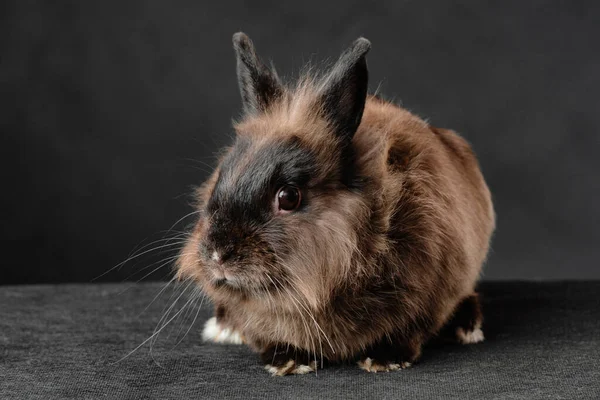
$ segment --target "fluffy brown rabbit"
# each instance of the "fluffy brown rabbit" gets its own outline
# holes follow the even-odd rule
[[[340,57],[331,70],[318,77],[305,76],[294,86],[283,85],[276,73],[259,59],[249,38],[241,32],[232,36],[245,117],[235,125],[236,138],[207,182],[197,192],[199,218],[178,261],[178,279],[196,281],[215,304],[215,317],[206,322],[203,339],[216,342],[245,343],[259,353],[272,375],[302,374],[314,371],[325,362],[356,361],[361,368],[371,372],[395,370],[407,367],[419,359],[423,343],[444,331],[463,344],[483,341],[481,312],[475,288],[496,222],[490,194],[469,144],[453,131],[436,128],[395,104],[367,94],[368,74],[365,56],[370,48],[370,41],[360,37]]]

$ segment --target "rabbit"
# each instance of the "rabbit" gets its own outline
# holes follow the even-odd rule
[[[366,58],[372,44],[365,38],[356,39],[327,72],[302,76],[296,84],[284,84],[274,69],[258,57],[250,37],[240,32],[233,36],[239,86],[243,105],[243,118],[234,125],[236,136],[233,144],[224,152],[210,178],[194,194],[199,215],[177,261],[176,278],[195,282],[214,303],[215,313],[203,330],[204,341],[245,344],[259,354],[268,372],[277,376],[309,373],[332,363],[354,364],[368,372],[401,370],[418,361],[424,344],[445,332],[458,343],[475,343],[484,340],[480,303],[476,288],[496,224],[491,196],[471,147],[461,136],[451,130],[436,128],[401,107],[378,96],[368,94],[368,72]]]

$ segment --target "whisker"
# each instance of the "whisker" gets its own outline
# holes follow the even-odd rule
[[[167,243],[172,240],[176,238],[183,238],[187,236],[189,236],[189,234],[185,232],[179,232],[179,233],[170,237],[164,237],[164,236],[161,238],[145,244],[141,247],[141,243],[136,246],[137,248],[128,255],[128,258],[133,255],[134,255],[138,252],[143,250],[156,243],[163,242]],[[165,232],[165,236],[168,231],[162,231]]]
[[[193,299],[191,307],[188,307],[187,311],[181,316],[182,321],[175,337],[176,338],[178,338],[182,330],[183,330],[184,324],[187,319],[189,315],[189,314],[194,312],[194,306],[200,297],[198,296],[197,295],[197,289],[194,284],[192,287],[192,291],[189,295],[189,297]],[[167,339],[170,337],[173,332],[172,328],[167,335],[166,338]]]
[[[198,292],[200,295],[201,299],[200,304],[197,309],[196,313],[192,322],[187,330],[181,339],[177,342],[173,348],[177,347],[185,338],[192,328],[196,321],[205,299],[206,299],[206,295],[203,292],[199,291]]]
[[[175,244],[168,244],[156,247],[130,257],[111,268],[100,275],[92,279],[92,282],[102,277],[116,269],[122,266],[128,262],[140,257],[141,256],[150,253],[150,252],[159,250],[162,248],[178,245],[177,243]]]
[[[194,253],[179,253],[175,255],[165,258],[164,258],[149,265],[135,272],[125,279],[127,280],[133,276],[137,273],[141,272],[159,263],[163,263],[151,271],[147,273],[142,277],[128,286],[119,293],[119,295],[123,294],[128,290],[135,286],[135,285],[162,268],[167,265],[171,263],[178,258],[183,255],[190,255]],[[173,278],[176,279],[176,277]]]
[[[157,330],[160,325],[161,327],[162,322],[170,315],[171,311],[176,305],[179,300],[189,288],[193,282],[190,280],[177,297],[169,307],[164,310],[163,309],[163,314],[161,318],[159,320],[155,328],[155,332]],[[173,293],[169,300],[169,303],[173,297],[174,297],[175,293]]]
[[[206,171],[204,172],[211,172],[213,171],[215,167],[207,163],[200,160],[188,158],[184,158],[183,160],[187,161],[191,161],[202,165],[210,169]]]
[[[308,323],[304,319],[304,317],[302,317],[303,321],[303,324],[307,327],[305,328],[310,337],[311,345],[313,349],[313,353],[316,360],[316,349],[313,335],[312,330],[308,327]],[[296,308],[301,316],[302,316],[302,311],[297,307],[302,305],[299,300],[294,297],[287,287],[285,290],[291,298],[294,304],[296,304]],[[321,336],[317,330],[317,338],[321,354],[321,360],[323,357]],[[307,312],[308,316],[312,318],[309,311]],[[303,307],[306,310],[307,309]]]
[[[273,277],[281,286],[288,296],[292,298],[292,303],[298,312],[301,319],[306,332],[309,336],[310,343],[312,344],[310,346],[311,348],[316,360],[316,349],[313,335],[311,330],[304,316],[304,314],[298,305],[298,302],[292,294],[289,291],[281,282],[277,277]],[[322,354],[322,346],[321,348],[321,356]],[[319,344],[320,342],[320,336],[319,338]],[[309,355],[310,357],[310,350]]]
[[[196,214],[201,213],[201,210],[196,210],[194,211],[189,213],[175,222],[167,231],[167,234],[179,223],[189,217]]]
[[[160,260],[154,262],[142,268],[130,275],[127,279],[131,278],[135,274],[142,272],[153,266],[157,264],[162,263],[160,266],[145,274],[142,278],[138,279],[135,283],[138,283],[143,280],[156,271],[166,265],[177,259],[183,255],[190,255],[194,253],[179,253],[179,250],[180,249],[171,249],[173,250],[177,250],[178,252],[177,254],[169,256]]]
[[[300,304],[307,312],[309,316],[313,321],[318,330],[320,330],[322,334],[323,334],[333,353],[335,353],[335,350],[330,340],[326,334],[316,320],[313,314],[309,309],[308,306],[305,305],[301,302]],[[291,268],[286,269],[296,277],[296,279],[300,279]],[[301,294],[295,289],[294,285],[290,285],[287,286],[290,286],[297,293],[300,298],[303,298]],[[279,260],[283,261],[279,256],[278,258]],[[292,283],[290,282],[288,281],[288,283]]]
[[[167,287],[174,282],[177,278],[175,275],[174,277],[172,277],[154,297],[151,302],[147,305],[137,317],[138,318],[152,305],[161,294],[165,291]]]
[[[175,318],[184,310],[191,300],[191,299],[170,319],[158,330],[145,340],[139,345],[131,351],[128,354],[112,364],[113,365],[117,364],[121,362],[127,358],[144,345],[150,341],[154,338]]]
[[[186,304],[181,308],[177,312],[174,316],[161,326],[161,323],[170,315],[172,309],[175,307],[179,300],[189,288],[193,282],[189,279],[188,283],[168,309],[163,314],[163,315],[157,324],[155,328],[155,333],[152,335],[154,338],[150,343],[149,353],[152,359],[159,365],[160,365],[154,357],[153,352],[153,347],[158,337],[156,334],[157,330],[162,331],[176,316],[180,314],[185,307],[192,299],[191,297]]]

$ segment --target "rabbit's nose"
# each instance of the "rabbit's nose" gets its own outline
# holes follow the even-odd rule
[[[224,247],[210,246],[205,246],[202,252],[205,259],[213,262],[218,265],[222,265],[232,256],[233,252],[233,248],[229,246]]]
[[[214,250],[211,255],[210,259],[220,265],[223,264],[223,258],[219,252],[220,251]]]

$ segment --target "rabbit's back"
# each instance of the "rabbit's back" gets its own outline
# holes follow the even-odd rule
[[[489,242],[495,226],[495,217],[490,192],[482,176],[478,162],[469,144],[453,131],[433,127],[420,118],[400,107],[371,96],[366,105],[362,122],[354,138],[358,153],[363,155],[364,168],[379,179],[388,225],[388,237],[390,249],[387,256],[387,270],[412,302],[424,305],[416,314],[424,313],[433,322],[429,329],[436,331],[445,322],[461,299],[473,292],[489,249]]]

